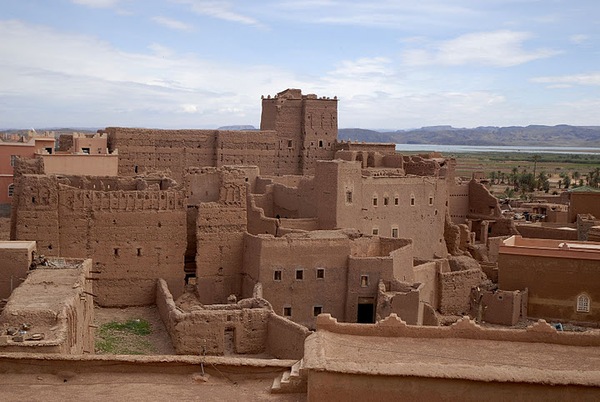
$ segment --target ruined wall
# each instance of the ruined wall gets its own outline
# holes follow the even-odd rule
[[[410,284],[396,281],[392,281],[387,285],[380,280],[378,288],[376,316],[378,321],[392,314],[395,314],[408,324],[413,325],[422,325],[423,307],[420,298],[420,292],[421,284]]]
[[[501,212],[497,198],[493,196],[485,186],[475,180],[471,180],[468,185],[469,189],[469,215],[482,215],[488,217],[501,217]]]
[[[144,184],[143,180],[131,181],[112,178],[58,178],[47,176],[23,176],[23,194],[19,194],[18,206],[13,217],[15,224],[15,239],[36,239],[39,254],[54,255],[94,259],[94,271],[98,272],[94,287],[97,303],[108,306],[153,304],[156,278],[164,278],[177,296],[183,291],[184,269],[184,256],[186,248],[186,218],[185,193],[175,188],[162,190],[154,189],[136,191],[136,186]],[[164,182],[162,187],[169,188]]]
[[[92,326],[94,319],[91,281],[86,279],[90,276],[91,260],[62,259],[50,258],[46,266],[39,266],[29,274],[25,282],[14,290],[0,317],[0,352],[58,353],[65,354],[94,354],[94,331]],[[30,327],[20,340],[17,336],[6,336],[8,328],[20,329],[25,322]]]
[[[471,288],[479,285],[487,280],[485,274],[479,269],[469,269],[467,270],[448,272],[440,272],[438,277],[439,279],[439,311],[443,314],[464,315],[470,311],[470,300]]]
[[[261,173],[266,175],[278,173],[277,149],[279,146],[276,132],[272,131],[251,132],[241,131],[217,131],[216,134],[215,150],[216,154],[216,166],[234,165],[259,166]]]
[[[421,263],[415,262],[415,265],[413,269],[414,274],[413,281],[422,285],[420,289],[420,298],[422,302],[427,303],[435,309],[438,309],[439,302],[438,285],[439,281],[438,274],[440,272],[447,272],[448,270],[443,268],[443,260],[441,261],[432,261]]]
[[[475,318],[478,322],[483,322],[502,325],[515,326],[521,317],[527,318],[527,303],[528,291],[511,291],[499,290],[491,291],[480,288],[474,288],[471,294],[471,316]]]
[[[235,304],[219,305],[213,305],[184,312],[176,306],[165,281],[159,280],[157,284],[156,304],[162,319],[171,337],[172,342],[177,354],[208,355],[222,355],[225,350],[225,337],[226,331],[232,331],[234,347],[234,352],[240,354],[252,354],[264,352],[267,344],[268,319],[272,312],[267,303],[258,299],[245,299]]]
[[[406,174],[421,176],[439,176],[440,166],[438,162],[434,160],[426,159],[420,156],[416,155],[403,155],[403,166]]]
[[[247,229],[246,195],[247,191],[246,177],[243,171],[232,168],[203,168],[188,171],[186,178],[186,185],[191,200],[197,203],[196,238],[196,266],[197,290],[201,302],[206,304],[225,303],[229,295],[233,294],[240,296],[242,292],[241,278],[243,255],[243,241],[244,233]]]

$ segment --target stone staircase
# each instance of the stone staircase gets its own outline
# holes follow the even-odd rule
[[[305,371],[303,369],[303,361],[302,359],[297,362],[289,369],[274,379],[271,389],[271,393],[277,393],[281,394],[288,393],[307,393],[307,380]]]

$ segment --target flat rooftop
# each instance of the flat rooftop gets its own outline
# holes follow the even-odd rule
[[[376,337],[334,333],[326,331],[318,331],[309,337],[311,350],[305,354],[305,367],[309,369],[324,370],[352,374],[410,376],[488,381],[540,383],[558,385],[573,385],[600,386],[600,347],[583,347],[551,344],[453,338],[435,339],[400,337]]]

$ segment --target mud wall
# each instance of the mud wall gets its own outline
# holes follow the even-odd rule
[[[470,309],[470,302],[471,288],[479,285],[487,279],[484,273],[479,269],[468,269],[468,270],[449,272],[439,272],[439,311],[443,314],[466,315]]]
[[[279,359],[301,359],[304,354],[304,340],[311,332],[305,327],[275,314],[270,314],[268,321],[268,329],[266,351],[269,354]]]
[[[64,179],[42,176],[22,176],[24,194],[19,194],[17,206],[13,216],[16,226],[16,239],[37,240],[39,254],[93,259],[95,276],[94,290],[99,304],[106,306],[141,305],[153,304],[156,278],[165,278],[176,296],[182,293],[184,281],[184,258],[186,247],[186,218],[185,195],[182,190],[124,190],[116,188],[135,188],[135,182],[130,186],[126,180],[112,179],[105,182],[101,179],[86,179],[85,184],[67,180],[70,185],[60,184]],[[83,188],[71,187],[80,184]]]
[[[35,242],[8,242],[0,241],[0,261],[2,261],[0,272],[0,299],[6,299],[11,295],[12,291],[20,285],[25,279],[32,260],[32,252],[36,251],[36,246]]]
[[[533,238],[555,239],[570,240],[578,240],[578,235],[577,230],[568,228],[568,229],[557,227],[540,226],[531,224],[520,224],[515,226],[520,235],[524,237]]]
[[[260,306],[257,301],[250,299],[245,299],[236,304],[222,305],[213,305],[206,308],[183,312],[176,307],[165,281],[159,280],[157,284],[156,303],[160,315],[171,337],[172,342],[177,354],[210,355],[222,355],[225,351],[225,331],[232,331],[234,346],[234,352],[240,354],[252,354],[264,352],[267,344],[267,326],[271,310]]]
[[[0,338],[0,352],[56,353],[73,354],[94,353],[94,331],[92,326],[94,319],[94,305],[91,294],[92,290],[91,282],[87,279],[90,275],[91,260],[61,259],[49,259],[50,265],[59,267],[39,267],[30,273],[25,282],[14,291],[0,317],[0,328],[3,334]],[[31,329],[27,331],[22,342],[17,342],[13,336],[10,340],[6,335],[6,328],[20,328],[23,323],[29,324]],[[30,340],[33,334],[43,334],[43,340]]]

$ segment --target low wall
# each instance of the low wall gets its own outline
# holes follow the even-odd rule
[[[578,332],[558,331],[544,320],[540,320],[525,329],[514,329],[484,328],[478,325],[468,317],[464,317],[450,326],[416,326],[408,325],[394,314],[374,324],[338,323],[337,319],[328,314],[322,314],[317,317],[316,323],[317,331],[323,330],[335,333],[362,336],[385,337],[399,337],[441,339],[453,338],[462,339],[473,339],[512,342],[524,342],[553,344],[577,346],[600,346],[600,331]]]
[[[160,278],[157,283],[156,304],[161,317],[171,337],[172,342],[177,354],[194,354],[222,355],[225,351],[225,331],[233,331],[235,354],[264,353],[267,341],[267,324],[271,310],[267,302],[261,306],[258,302],[262,299],[244,299],[236,304],[224,305],[213,305],[203,309],[184,312],[176,306],[165,281]]]
[[[540,238],[547,239],[570,240],[578,240],[578,235],[577,230],[569,228],[551,227],[545,226],[529,225],[523,224],[521,225],[516,225],[516,228],[520,235],[527,238]]]
[[[275,357],[281,359],[301,359],[304,354],[304,340],[311,332],[305,327],[275,314],[271,314],[268,319],[268,323],[266,352]]]

